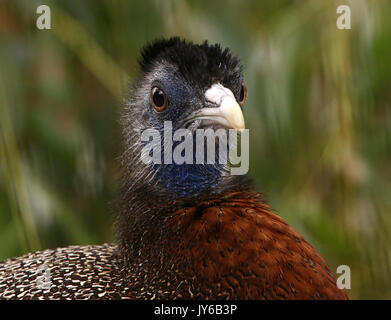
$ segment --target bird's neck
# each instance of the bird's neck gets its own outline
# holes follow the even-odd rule
[[[218,189],[204,193],[197,196],[180,198],[169,200],[166,198],[153,196],[153,190],[149,190],[147,186],[133,192],[131,196],[122,196],[119,203],[117,222],[120,243],[122,248],[122,253],[128,261],[149,260],[154,259],[156,255],[153,250],[155,244],[158,253],[161,241],[172,238],[175,226],[169,224],[173,216],[179,217],[177,213],[180,211],[186,214],[190,210],[196,209],[202,215],[203,210],[209,205],[212,206],[216,203],[222,203],[226,200],[229,201],[232,196],[239,198],[241,193],[247,197],[244,193],[252,189],[251,184],[241,184],[226,181],[226,189]]]
[[[151,243],[158,243],[171,236],[171,230],[165,227],[167,220],[176,211],[186,207],[197,207],[200,202],[211,201],[230,192],[249,189],[244,176],[226,174],[224,165],[220,165],[219,159],[215,158],[215,164],[178,164],[174,161],[170,164],[165,163],[159,164],[154,163],[149,165],[141,162],[139,155],[143,154],[141,149],[143,145],[138,144],[137,138],[133,137],[128,144],[137,146],[138,150],[129,148],[124,151],[122,165],[122,189],[120,194],[117,223],[123,254],[128,260],[147,259],[153,259],[156,254],[149,257]],[[219,155],[217,146],[215,155]],[[164,153],[164,149],[162,145],[160,150]],[[150,238],[147,240],[147,233]]]

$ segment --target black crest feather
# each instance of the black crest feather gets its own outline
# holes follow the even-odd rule
[[[177,67],[179,72],[191,83],[206,87],[215,82],[220,82],[228,85],[233,84],[237,84],[238,81],[242,81],[242,67],[238,58],[234,56],[228,48],[224,49],[218,44],[210,45],[207,40],[200,44],[195,44],[189,41],[183,40],[178,37],[174,37],[167,39],[159,39],[147,44],[143,49],[141,53],[141,59],[138,61],[143,72],[148,72],[154,67],[156,63],[168,63]]]

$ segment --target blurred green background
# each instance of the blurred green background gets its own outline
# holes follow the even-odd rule
[[[207,39],[229,47],[243,62],[249,95],[245,108],[246,125],[250,130],[250,174],[273,208],[322,253],[335,272],[338,265],[350,265],[352,273],[350,298],[391,298],[391,24],[391,2],[387,0],[326,1],[322,0],[218,1],[98,1],[0,0],[0,260],[35,250],[75,244],[96,244],[114,240],[111,205],[116,190],[119,137],[118,114],[124,89],[136,74],[139,50],[146,42],[160,36],[178,35],[197,42]],[[336,9],[342,3],[351,7],[352,30],[338,30]],[[38,30],[36,7],[42,4],[50,5],[52,30]]]

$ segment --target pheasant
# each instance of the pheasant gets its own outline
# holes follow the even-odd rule
[[[170,124],[173,131],[183,128],[192,134],[201,129],[241,132],[245,128],[242,110],[247,96],[240,60],[228,50],[208,43],[196,44],[175,37],[168,39],[160,39],[146,45],[141,54],[139,75],[126,98],[121,118],[123,151],[121,158],[121,186],[117,201],[116,224],[118,239],[115,243],[91,246],[75,246],[45,250],[0,262],[0,298],[7,299],[347,299],[346,293],[337,287],[335,277],[322,257],[303,237],[274,212],[245,176],[229,174],[230,163],[221,164],[217,155],[209,162],[194,162],[196,151],[180,163],[165,155],[170,146],[164,139],[154,144],[154,162],[145,150],[149,142],[140,138],[142,132],[152,128],[156,134],[165,137],[165,124]],[[193,139],[187,151],[195,151],[196,143]],[[171,148],[181,143],[176,139]]]

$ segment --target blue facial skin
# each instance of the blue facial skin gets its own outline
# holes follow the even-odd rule
[[[160,168],[153,167],[154,170],[158,170],[156,177],[162,182],[165,189],[177,197],[185,197],[196,196],[209,189],[212,190],[216,188],[221,176],[221,172],[217,166],[213,165],[186,164],[180,165],[174,164],[163,164],[158,167]]]
[[[223,165],[218,163],[218,145],[216,145],[216,159],[215,164],[196,164],[195,157],[196,144],[195,133],[193,136],[193,164],[176,164],[172,159],[171,164],[151,164],[151,169],[155,171],[155,179],[159,180],[165,190],[172,194],[173,197],[185,197],[196,196],[208,190],[214,190],[217,186],[221,178]],[[161,158],[164,163],[164,121],[172,121],[173,133],[176,129],[183,128],[183,119],[196,109],[203,107],[202,102],[202,97],[197,97],[194,89],[184,85],[184,81],[172,74],[170,77],[163,80],[153,82],[152,87],[157,86],[165,92],[168,99],[168,106],[166,110],[162,112],[156,112],[148,98],[148,112],[150,116],[149,123],[151,127],[159,130],[162,144],[161,151]],[[180,142],[173,142],[173,150]],[[143,142],[144,145],[149,142]]]

